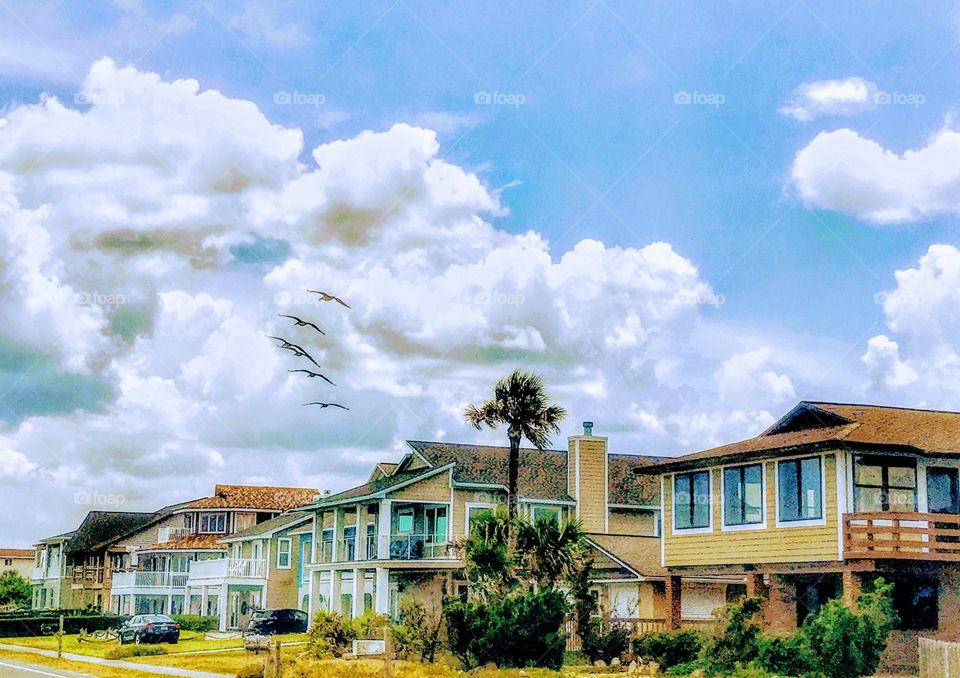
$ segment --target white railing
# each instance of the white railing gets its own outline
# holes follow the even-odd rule
[[[112,577],[111,588],[115,590],[135,588],[182,588],[187,585],[188,573],[157,571],[127,571],[125,572],[115,572]]]
[[[379,548],[379,554],[381,558],[388,558],[392,560],[413,560],[447,558],[453,557],[451,545],[444,538],[425,534],[394,534],[389,537],[385,536],[381,537]]]
[[[45,568],[41,567],[34,567],[31,573],[31,580],[42,580],[46,578]]]
[[[191,562],[189,580],[240,578],[264,578],[266,573],[266,562],[262,559],[230,558],[211,559],[213,560],[195,561]]]
[[[158,543],[164,543],[182,538],[190,535],[194,532],[188,528],[180,527],[163,527],[158,529]]]

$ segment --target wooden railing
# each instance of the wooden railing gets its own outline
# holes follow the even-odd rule
[[[664,631],[667,629],[667,623],[665,619],[622,617],[612,617],[610,621],[612,625],[620,627],[627,631],[632,636],[636,636]]]
[[[848,559],[864,558],[875,559],[911,559],[949,561],[960,561],[960,516],[951,514],[918,513],[910,512],[880,512],[876,513],[853,513],[844,515],[844,557]]]
[[[103,584],[103,568],[99,566],[92,566],[80,565],[73,568],[72,577],[73,583],[80,584]]]

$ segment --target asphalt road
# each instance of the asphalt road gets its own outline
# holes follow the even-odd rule
[[[60,670],[41,665],[36,665],[0,658],[0,677],[5,678],[42,678],[46,677],[67,678],[92,678],[91,674],[73,672]]]

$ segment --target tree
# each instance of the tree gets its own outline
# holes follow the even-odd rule
[[[30,582],[13,570],[9,570],[0,574],[0,606],[15,605],[22,607],[28,607],[31,605],[32,593]]]
[[[568,577],[577,570],[587,549],[584,531],[577,520],[559,521],[547,518],[535,521],[519,520],[517,527],[517,551],[521,560],[523,569],[528,570],[539,588],[553,588],[560,579]]]
[[[466,422],[479,430],[486,426],[494,428],[506,425],[510,449],[508,461],[508,514],[511,519],[516,516],[518,499],[519,450],[521,438],[525,438],[536,448],[542,450],[550,444],[550,435],[560,433],[559,424],[566,415],[565,409],[552,403],[540,375],[527,373],[517,369],[495,384],[493,398],[478,406],[470,405],[465,412]]]

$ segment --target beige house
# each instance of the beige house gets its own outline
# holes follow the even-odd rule
[[[311,563],[305,567],[309,575],[309,612],[326,608],[354,617],[368,610],[395,615],[403,594],[438,603],[440,593],[463,594],[467,587],[460,574],[463,564],[456,556],[453,544],[469,533],[471,520],[505,502],[508,448],[438,442],[409,441],[409,450],[398,463],[377,463],[365,484],[327,497],[301,510],[312,513]],[[521,513],[535,519],[575,517],[580,520],[597,551],[598,593],[602,600],[636,617],[638,612],[654,615],[663,608],[663,571],[658,559],[659,501],[656,482],[638,482],[634,469],[653,463],[652,457],[607,453],[607,438],[593,435],[590,427],[585,425],[585,434],[569,438],[567,450],[522,449],[519,483]]]
[[[36,549],[6,549],[0,548],[0,573],[13,570],[26,579],[30,579],[35,565],[36,553]]]

